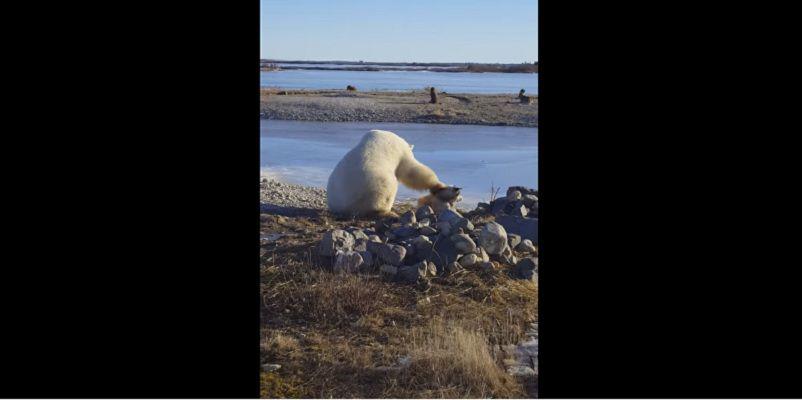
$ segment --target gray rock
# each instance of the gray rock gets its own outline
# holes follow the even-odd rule
[[[510,248],[516,248],[521,241],[521,239],[520,235],[515,234],[511,233],[508,233],[508,237],[509,245]]]
[[[492,206],[491,213],[496,215],[504,212],[511,203],[506,197],[501,197],[492,202]]]
[[[423,251],[427,249],[431,249],[433,245],[432,241],[426,236],[422,235],[412,239],[412,243],[413,243],[417,251]]]
[[[463,256],[459,259],[459,263],[463,266],[466,267],[470,267],[474,265],[478,262],[480,261],[480,259],[478,255],[474,253],[470,253],[472,254],[467,254]]]
[[[369,236],[369,241],[378,242],[376,243],[381,243],[383,242],[379,236],[374,234],[373,234]]]
[[[425,218],[423,219],[418,221],[416,227],[420,228],[429,226],[431,222],[429,218]]]
[[[476,245],[472,239],[466,234],[458,234],[450,236],[450,239],[453,243],[455,247],[460,254],[471,253],[476,250]]]
[[[483,248],[477,246],[477,250],[475,252],[479,258],[478,261],[485,262],[489,261],[490,259],[489,255],[487,253]]]
[[[520,252],[525,253],[531,253],[535,255],[537,255],[537,249],[534,245],[530,239],[524,239],[515,249]]]
[[[379,260],[385,263],[396,266],[400,265],[406,254],[406,250],[403,246],[383,243],[377,243],[370,240],[367,244],[368,251],[372,252]]]
[[[451,224],[460,219],[464,217],[458,212],[454,210],[449,209],[445,209],[440,211],[437,216],[438,222],[447,222]]]
[[[459,271],[463,269],[463,266],[458,262],[452,262],[445,267],[445,269],[448,274],[452,274]]]
[[[452,229],[451,231],[451,226],[450,222],[444,221],[440,222],[438,222],[435,226],[436,230],[440,232],[441,235],[446,236],[450,236]]]
[[[426,205],[425,205],[418,208],[415,213],[416,219],[419,220],[430,218],[434,215],[434,211],[433,210],[430,206]]]
[[[487,203],[479,202],[475,211],[481,214],[485,214],[491,212],[492,208],[489,203]]]
[[[523,195],[522,202],[528,207],[532,207],[537,205],[539,201],[538,197],[532,194],[525,194],[527,195]]]
[[[392,228],[389,233],[393,235],[395,238],[402,239],[410,237],[418,233],[418,229],[412,226],[408,225],[403,225],[405,226],[400,226]]]
[[[404,282],[411,283],[415,283],[420,279],[424,279],[428,274],[430,269],[429,264],[425,261],[423,261],[414,265],[408,265],[402,266],[397,269],[397,278]]]
[[[423,234],[428,236],[437,234],[438,233],[437,229],[434,228],[429,226],[425,226],[419,229],[419,233]]]
[[[516,190],[520,192],[524,195],[530,194],[533,195],[537,196],[538,194],[537,190],[520,186],[512,186],[508,188],[508,194],[512,191]]]
[[[353,247],[353,251],[363,252],[367,251],[367,241],[369,240],[363,239],[356,239],[355,244]]]
[[[399,269],[395,266],[385,264],[381,266],[380,265],[379,271],[382,277],[386,279],[394,279]]]
[[[368,270],[372,268],[374,265],[374,258],[371,252],[367,251],[360,251],[359,253],[363,260],[362,264],[360,268],[364,270]]]
[[[400,218],[400,222],[403,224],[409,224],[417,222],[416,214],[412,211],[410,210],[403,214]]]
[[[336,272],[355,273],[359,271],[359,267],[363,264],[363,259],[360,253],[353,251],[341,251],[337,253],[333,271]]]
[[[535,258],[528,257],[522,259],[515,265],[514,272],[514,277],[518,278],[523,279],[533,280],[537,273],[537,259]]]
[[[262,366],[262,370],[265,372],[272,372],[277,370],[281,368],[281,365],[279,364],[263,364]]]
[[[323,256],[331,257],[336,255],[338,251],[347,251],[352,250],[355,243],[355,239],[349,232],[339,229],[335,229],[324,234],[319,246],[319,253]]]
[[[479,238],[480,246],[489,254],[501,254],[507,245],[507,234],[505,228],[497,222],[489,222],[483,227]]]
[[[512,207],[507,213],[510,215],[516,216],[525,217],[528,215],[529,211],[521,201],[515,203]]]
[[[513,376],[522,378],[527,377],[535,377],[537,374],[532,368],[524,365],[517,365],[515,366],[511,366],[507,368],[507,373]]]
[[[516,190],[513,188],[509,188],[507,192],[507,196],[506,196],[510,201],[514,201],[521,200],[522,198],[522,194],[520,191]]]
[[[354,237],[356,240],[363,239],[367,241],[370,238],[360,229],[351,229],[353,230],[348,230]]]
[[[458,229],[462,229],[464,233],[465,232],[470,232],[474,230],[474,225],[468,219],[463,217],[456,220],[451,223],[451,225],[452,231],[456,231]]]
[[[534,242],[538,242],[538,219],[507,215],[496,216],[496,222],[504,227],[507,232],[518,234],[524,239],[528,239]]]
[[[489,262],[483,262],[479,263],[480,268],[486,271],[489,271],[497,269],[496,268],[495,264],[493,262],[487,261]]]

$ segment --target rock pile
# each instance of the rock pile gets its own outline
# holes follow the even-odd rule
[[[464,215],[452,207],[439,207],[436,211],[427,205],[405,213],[396,219],[377,221],[371,230],[353,227],[333,230],[325,233],[319,245],[319,255],[331,259],[334,272],[352,273],[361,272],[377,272],[387,280],[410,283],[427,283],[429,278],[457,273],[466,268],[484,270],[495,270],[505,268],[513,278],[532,280],[537,279],[538,264],[537,251],[537,192],[523,187],[511,187],[506,196],[487,204],[480,203],[477,209]],[[488,221],[487,216],[492,214],[496,221]]]

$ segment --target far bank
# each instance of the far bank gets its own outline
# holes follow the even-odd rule
[[[429,92],[423,91],[390,92],[384,91],[370,92],[339,90],[289,90],[262,88],[260,98],[260,114],[263,119],[272,119],[329,122],[389,122],[454,124],[538,127],[538,97],[533,95],[530,103],[522,103],[517,93],[503,94],[463,94],[438,92],[438,104],[431,104]]]

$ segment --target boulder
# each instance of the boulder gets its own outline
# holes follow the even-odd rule
[[[430,219],[434,215],[434,211],[433,210],[430,206],[426,205],[420,207],[416,210],[415,215],[417,220]]]
[[[509,247],[513,249],[517,247],[519,243],[521,243],[521,236],[513,233],[508,233],[508,237]]]
[[[507,213],[510,215],[516,216],[525,217],[528,215],[529,211],[526,207],[521,201],[517,201],[511,208]]]
[[[402,266],[397,269],[397,273],[396,277],[400,280],[404,282],[410,283],[414,283],[421,279],[425,279],[430,273],[430,271],[435,267],[431,267],[427,261],[423,261],[414,265],[408,265]]]
[[[516,246],[515,249],[516,250],[523,253],[531,253],[535,255],[536,257],[537,253],[537,249],[534,245],[532,241],[529,239],[524,239],[521,243]]]
[[[439,223],[443,222],[447,222],[451,224],[460,219],[464,217],[458,212],[454,210],[448,209],[444,209],[438,213],[437,218]]]
[[[370,240],[367,244],[368,251],[372,253],[382,262],[396,266],[400,265],[406,254],[406,250],[403,246],[385,243],[377,243]]]
[[[324,234],[319,246],[319,252],[321,256],[332,257],[336,255],[339,250],[343,252],[352,250],[355,243],[354,236],[345,230],[335,229]]]
[[[398,271],[398,267],[387,264],[383,264],[385,265],[380,266],[379,271],[381,276],[386,279],[390,280],[394,279]]]
[[[470,232],[474,230],[474,225],[466,218],[463,217],[452,221],[451,225],[452,233],[461,228],[463,232]]]
[[[470,253],[460,257],[459,262],[463,267],[470,267],[481,261],[479,256],[478,255],[474,253]]]
[[[507,247],[507,233],[504,227],[500,224],[496,222],[488,222],[483,228],[479,237],[480,246],[489,254],[501,254],[503,250]]]
[[[495,222],[503,226],[506,231],[512,233],[519,235],[524,239],[528,239],[534,242],[538,242],[538,219],[507,215],[503,215],[501,216],[497,216]]]
[[[363,264],[363,259],[361,255],[357,252],[353,251],[341,251],[337,253],[337,254],[333,270],[334,272],[343,273],[355,273],[359,271],[359,267]]]
[[[536,258],[528,257],[521,259],[515,266],[514,271],[514,277],[521,279],[534,280],[537,273],[538,262]]]
[[[408,211],[402,215],[401,216],[399,221],[403,224],[411,224],[417,222],[416,214],[412,211]]]
[[[412,236],[418,234],[418,229],[410,225],[403,225],[396,227],[392,228],[389,232],[397,239],[404,239]]]
[[[476,250],[476,245],[472,239],[466,234],[458,234],[450,236],[450,240],[453,242],[454,246],[460,254],[471,253]]]

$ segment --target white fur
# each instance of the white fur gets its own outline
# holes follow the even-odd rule
[[[379,130],[372,130],[364,136],[358,145],[347,153],[334,169],[328,181],[327,191],[329,209],[334,213],[349,216],[363,216],[389,214],[397,193],[399,179],[407,187],[417,190],[425,190],[442,184],[431,169],[415,160],[412,150],[413,146],[392,132]]]

